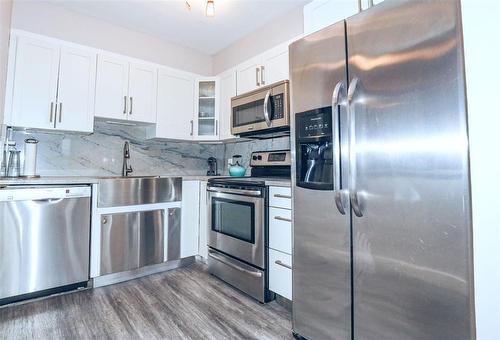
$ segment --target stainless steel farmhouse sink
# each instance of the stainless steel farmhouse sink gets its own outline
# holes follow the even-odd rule
[[[99,177],[98,207],[107,207],[148,204],[180,201],[182,197],[182,177],[170,177],[148,176],[113,177]]]

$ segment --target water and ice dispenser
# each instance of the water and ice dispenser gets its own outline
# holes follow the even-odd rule
[[[296,114],[296,138],[296,155],[297,159],[296,166],[297,186],[307,188],[319,190],[333,190],[333,149],[332,126],[332,114],[331,107],[324,107],[326,108],[317,109]]]

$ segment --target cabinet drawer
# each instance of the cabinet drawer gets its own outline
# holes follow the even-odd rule
[[[292,301],[292,256],[272,249],[269,249],[269,289],[274,292]]]
[[[291,209],[291,188],[281,187],[270,187],[269,190],[270,199],[269,200],[269,205],[272,207],[288,209]]]
[[[274,249],[288,254],[292,254],[292,231],[291,214],[291,210],[269,207],[269,247]]]

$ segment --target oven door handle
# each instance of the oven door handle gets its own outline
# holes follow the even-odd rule
[[[243,272],[249,275],[260,278],[262,277],[262,273],[257,271],[251,271],[241,267],[228,261],[221,256],[209,251],[208,256],[216,260],[221,262],[226,265],[241,272]]]
[[[208,187],[207,190],[209,192],[219,193],[234,194],[239,194],[249,196],[253,196],[258,197],[256,196],[261,196],[261,191],[253,190],[233,189],[229,189],[214,187]]]

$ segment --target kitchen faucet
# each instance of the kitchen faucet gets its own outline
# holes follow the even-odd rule
[[[126,177],[133,172],[132,166],[128,164],[128,160],[130,159],[129,141],[125,141],[123,152],[123,157],[122,176],[125,177]]]

